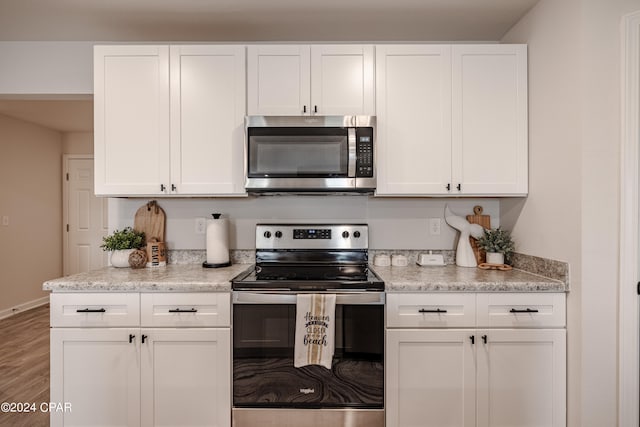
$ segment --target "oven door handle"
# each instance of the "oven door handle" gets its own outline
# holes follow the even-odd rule
[[[240,291],[234,291],[232,294],[232,304],[296,304],[297,300],[297,293],[283,292],[262,292]],[[355,292],[351,293],[336,293],[336,305],[384,305],[385,300],[385,296],[384,292]],[[332,292],[323,292],[329,294]]]

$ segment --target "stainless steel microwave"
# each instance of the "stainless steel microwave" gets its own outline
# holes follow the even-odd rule
[[[246,139],[245,155],[246,189],[249,193],[324,192],[354,192],[369,193],[374,191],[376,186],[375,165],[375,117],[371,116],[247,116],[245,125]]]

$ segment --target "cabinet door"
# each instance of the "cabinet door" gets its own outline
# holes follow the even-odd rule
[[[386,363],[386,427],[475,427],[475,389],[476,385],[475,374],[474,346],[470,341],[474,331],[464,330],[387,330]]]
[[[94,51],[94,123],[95,191],[97,195],[159,195],[168,191],[169,177],[169,63],[168,46],[95,46]]]
[[[453,184],[462,186],[460,192],[466,195],[524,195],[528,192],[527,149],[527,54],[526,45],[453,45],[452,50],[452,104],[452,131],[454,164],[453,169]]]
[[[377,195],[404,195],[447,194],[451,181],[451,65],[450,46],[437,45],[389,46],[376,46],[376,77],[377,145]]]
[[[212,426],[227,427],[231,424],[230,378],[231,354],[229,329],[157,329],[151,328],[140,332],[146,335],[144,344],[141,344],[142,421],[142,426]]]
[[[70,411],[51,411],[51,426],[137,426],[140,422],[140,378],[138,346],[138,329],[74,329],[52,328],[50,337],[51,363],[51,381],[50,402],[67,403],[71,405]],[[133,336],[130,343],[129,335]]]
[[[375,115],[374,88],[374,47],[370,45],[319,45],[311,47],[311,113],[322,115]]]
[[[247,53],[247,65],[248,115],[297,115],[310,114],[310,46],[284,45],[282,46],[249,46]]]
[[[171,193],[186,195],[245,195],[243,169],[243,151],[245,104],[245,46],[218,46],[197,45],[193,46],[170,46],[171,92]]]
[[[486,336],[486,344],[481,339],[478,348],[478,427],[563,427],[566,421],[566,330],[479,330],[477,336]]]

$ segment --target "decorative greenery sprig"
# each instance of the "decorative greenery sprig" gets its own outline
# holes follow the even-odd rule
[[[509,232],[498,227],[497,229],[484,230],[483,236],[478,241],[478,246],[487,252],[504,253],[505,259],[509,260],[511,255],[514,251],[514,243]]]
[[[127,227],[120,231],[116,229],[111,235],[103,237],[103,243],[100,247],[106,251],[110,251],[128,249],[137,249],[143,247],[145,240],[145,233],[134,230],[130,227]]]

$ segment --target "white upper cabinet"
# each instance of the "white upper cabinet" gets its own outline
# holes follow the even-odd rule
[[[94,51],[95,73],[95,190],[97,195],[123,195],[140,196],[185,195],[189,196],[244,195],[243,176],[243,123],[245,112],[245,46],[122,46],[97,46]]]
[[[376,47],[377,110],[377,195],[402,195],[447,194],[446,188],[451,179],[451,50],[448,45],[388,45]]]
[[[95,46],[94,51],[94,122],[95,192],[99,195],[134,194],[162,194],[161,187],[169,184],[169,46],[150,46]]]
[[[265,45],[263,46],[249,46],[248,51],[248,74],[247,79],[248,89],[248,115],[375,115],[374,84],[374,47],[369,45]]]
[[[320,45],[311,47],[311,106],[312,114],[327,115],[375,115],[374,78],[374,47],[365,45]]]
[[[461,193],[473,195],[525,195],[528,191],[528,178],[527,73],[527,45],[453,45],[452,50],[452,96],[453,184],[462,186]]]
[[[277,46],[248,46],[247,51],[248,68],[247,72],[248,110],[248,115],[298,115],[309,112],[310,100],[310,52],[308,46],[289,45]]]
[[[384,45],[376,47],[376,86],[378,195],[401,196],[447,195],[458,196],[511,196],[526,195],[528,190],[527,85],[526,45]]]
[[[245,112],[245,46],[219,46],[196,45],[192,46],[170,46],[171,87],[171,183],[173,191],[178,194],[215,195],[244,194],[243,149],[244,134],[243,127]]]

